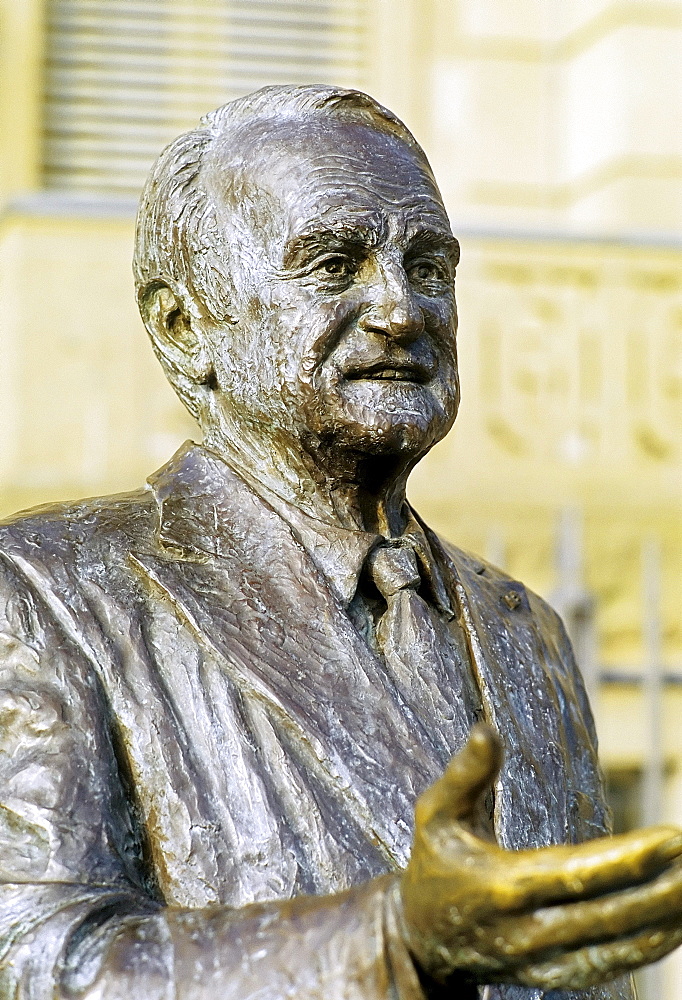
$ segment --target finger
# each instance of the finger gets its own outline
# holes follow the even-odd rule
[[[625,935],[631,935],[659,924],[664,924],[682,916],[682,866],[678,863],[656,879],[638,887],[588,901],[540,909],[531,914],[523,916],[515,915],[495,924],[496,941],[504,942],[500,949],[501,956],[513,959],[558,949],[574,950]]]
[[[637,934],[606,943],[593,945],[540,963],[529,965],[515,973],[515,980],[522,985],[541,988],[546,990],[557,989],[579,990],[601,983],[652,962],[658,961],[682,943],[682,924],[677,920],[666,925],[648,929]]]
[[[496,778],[502,763],[503,753],[501,742],[495,731],[485,724],[478,724],[473,727],[467,744],[451,761],[443,775],[418,798],[415,811],[417,825],[423,827],[437,817],[455,820],[465,818],[471,815],[480,796],[486,792]]]
[[[497,904],[502,910],[525,909],[572,900],[584,899],[634,886],[660,874],[682,853],[682,832],[673,827],[657,826],[614,837],[604,837],[576,845],[507,853],[506,878],[500,878]]]

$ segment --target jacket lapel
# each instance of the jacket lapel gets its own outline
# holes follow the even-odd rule
[[[581,710],[581,700],[575,686],[577,674],[568,642],[559,650],[563,634],[560,623],[551,611],[520,584],[501,574],[493,574],[460,552],[445,549],[431,532],[432,544],[439,546],[448,564],[461,621],[468,638],[471,660],[481,691],[485,714],[504,741],[505,761],[495,789],[495,823],[498,842],[510,850],[581,839],[604,832],[604,811],[593,734]]]
[[[380,662],[361,639],[324,578],[283,519],[249,489],[223,462],[198,447],[184,449],[152,483],[161,510],[158,545],[134,554],[135,564],[160,588],[193,630],[198,641],[218,655],[232,682],[244,698],[264,708],[281,742],[324,792],[336,814],[345,815],[364,834],[390,867],[405,865],[409,852],[414,802],[421,790],[439,775],[441,767],[416,742]]]

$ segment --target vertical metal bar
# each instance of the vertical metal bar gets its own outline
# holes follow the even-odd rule
[[[594,711],[598,698],[598,673],[596,651],[594,600],[584,583],[584,525],[581,511],[574,507],[566,507],[561,510],[557,530],[556,560],[557,586],[550,599],[563,619]]]
[[[486,541],[486,559],[493,565],[500,569],[506,569],[506,541],[501,527],[497,524],[492,524],[489,529]]]
[[[662,651],[661,630],[661,555],[659,541],[653,537],[644,541],[642,548],[642,592],[643,610],[642,633],[645,656],[643,716],[645,724],[645,756],[643,772],[642,805],[642,817],[645,825],[656,824],[662,820],[664,805],[664,760]],[[639,978],[642,986],[643,1000],[660,1000],[663,994],[662,966],[658,963],[641,971]]]
[[[663,812],[664,750],[663,737],[663,690],[661,637],[660,588],[660,545],[656,539],[648,537],[643,544],[642,555],[643,620],[642,627],[646,664],[644,676],[644,706],[646,753],[644,764],[642,805],[644,823],[652,825],[661,821]]]
[[[581,513],[576,507],[568,506],[561,509],[559,517],[557,545],[557,566],[562,587],[571,592],[579,591],[582,587],[583,568],[582,545],[583,528]]]

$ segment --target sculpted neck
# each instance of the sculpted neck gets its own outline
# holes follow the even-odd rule
[[[401,457],[368,455],[336,448],[332,445],[305,448],[298,442],[286,442],[263,433],[263,428],[240,427],[238,433],[225,434],[214,426],[205,429],[204,444],[229,464],[257,491],[264,488],[313,517],[350,529],[378,533],[388,537],[400,535],[404,531],[406,520],[406,502],[405,489],[408,476],[417,459],[407,460]]]

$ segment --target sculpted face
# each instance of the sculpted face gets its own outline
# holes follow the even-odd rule
[[[277,125],[267,136],[247,134],[239,145],[240,168],[233,151],[224,163],[232,178],[229,185],[219,159],[215,174],[217,201],[223,203],[233,256],[236,325],[217,332],[213,345],[217,382],[225,391],[225,405],[239,408],[240,417],[267,434],[278,430],[302,443],[310,451],[333,448],[379,455],[419,456],[446,433],[455,418],[458,396],[455,339],[454,269],[458,252],[441,199],[426,165],[404,142],[363,125],[321,121]]]

